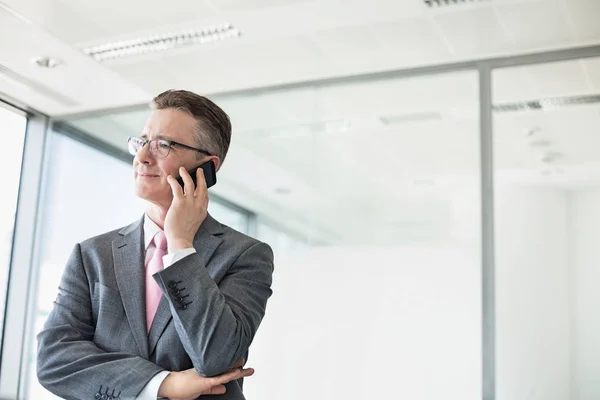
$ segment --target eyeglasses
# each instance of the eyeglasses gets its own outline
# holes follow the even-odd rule
[[[214,155],[205,150],[196,148],[170,140],[164,139],[156,139],[148,140],[135,137],[128,137],[128,149],[130,154],[135,156],[147,143],[150,152],[154,157],[161,158],[167,157],[170,152],[172,146],[174,145],[199,152],[208,156]]]

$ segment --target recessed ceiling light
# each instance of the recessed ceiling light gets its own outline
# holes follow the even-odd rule
[[[37,65],[43,68],[54,68],[63,63],[59,60],[51,57],[41,56],[37,56],[39,57],[34,57],[31,61]]]
[[[118,42],[113,42],[91,47],[84,48],[83,52],[101,62],[106,60],[115,59],[119,59],[155,52],[166,51],[185,46],[198,45],[228,39],[237,37],[241,35],[240,31],[228,23],[217,25],[195,30],[189,30],[174,32],[169,32],[146,37],[142,37]]]
[[[284,187],[278,187],[274,189],[275,193],[280,194],[287,194],[291,193],[291,189]]]

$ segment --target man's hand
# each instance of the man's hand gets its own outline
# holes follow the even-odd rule
[[[234,380],[253,375],[254,371],[252,368],[242,369],[241,367],[244,361],[240,359],[231,370],[219,376],[207,378],[199,375],[193,368],[179,372],[171,372],[164,380],[160,386],[157,396],[168,398],[171,400],[193,400],[202,395],[209,395],[224,394],[226,391],[225,384]]]
[[[182,188],[175,178],[169,175],[167,179],[171,187],[173,195],[173,201],[165,217],[164,226],[164,230],[168,245],[168,252],[171,253],[187,248],[193,247],[193,241],[195,234],[207,215],[208,199],[208,193],[204,173],[202,168],[198,168],[196,173],[197,177],[197,185],[194,191],[194,184],[188,172],[181,166],[180,173],[184,183],[184,188]]]

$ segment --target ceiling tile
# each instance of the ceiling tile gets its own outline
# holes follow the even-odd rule
[[[512,67],[510,68],[501,68],[492,70],[492,92],[493,104],[502,104],[522,101],[525,99],[535,99],[539,94],[536,89],[537,87],[534,83],[531,76],[528,72],[528,67]]]
[[[570,43],[575,37],[563,2],[559,0],[541,0],[543,1],[510,3],[505,4],[499,3],[496,7],[500,21],[509,37],[517,48],[524,48],[558,46]]]
[[[569,0],[564,2],[568,5],[569,14],[573,21],[576,31],[578,39],[588,40],[592,40],[596,41],[600,40],[600,26],[599,22],[600,10],[600,1],[596,0]]]
[[[479,57],[496,54],[500,52],[511,50],[511,44],[506,36],[500,23],[496,15],[491,7],[480,7],[476,8],[460,9],[458,11],[433,14],[434,21],[439,25],[441,31],[446,37],[457,55],[463,57],[474,56]]]
[[[303,81],[319,75],[330,66],[330,62],[312,42],[305,38],[293,38],[295,39],[272,41],[274,42],[230,46],[215,50],[215,54],[228,65],[231,72],[242,79],[253,83],[252,87],[268,86],[283,82]]]
[[[313,36],[314,43],[341,74],[380,68],[386,55],[386,48],[380,44],[378,39],[373,34],[371,29],[367,26],[360,26],[356,27],[346,27],[316,32]]]
[[[215,51],[211,51],[197,50],[161,58],[161,62],[168,71],[171,84],[175,87],[186,88],[187,90],[196,91],[200,93],[212,93],[229,91],[239,87],[240,83],[237,79],[234,73],[231,73],[227,64],[219,59]]]
[[[397,20],[392,22],[373,25],[371,29],[382,44],[386,46],[388,58],[392,59],[399,66],[413,66],[423,62],[439,59],[446,59],[451,56],[449,49],[445,44],[434,26],[428,18],[411,18],[407,19]]]
[[[592,87],[592,91],[596,94],[600,94],[600,57],[595,57],[593,58],[585,59],[581,60],[585,73]]]
[[[175,80],[166,66],[161,60],[156,60],[152,62],[146,62],[123,64],[111,66],[111,69],[150,93],[159,93],[165,90],[173,88]]]
[[[263,8],[281,6],[291,4],[312,1],[310,0],[205,0],[205,2],[213,7],[217,10],[224,12],[239,12],[259,9]]]
[[[591,90],[580,60],[572,60],[561,62],[540,64],[528,66],[526,70],[535,86],[536,94],[536,98],[543,98],[559,96],[565,96],[586,94],[590,94]]]

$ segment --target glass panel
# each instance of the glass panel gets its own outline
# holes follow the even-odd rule
[[[85,239],[126,225],[141,217],[144,205],[133,195],[132,174],[130,165],[60,134],[52,134],[51,139],[46,183],[42,204],[38,252],[37,288],[34,292],[37,296],[35,300],[36,308],[34,317],[33,338],[41,329],[52,307],[65,264],[75,244]],[[24,398],[47,399],[57,398],[42,387],[36,377],[36,339],[29,343],[28,354],[28,362],[30,366],[24,389]]]
[[[0,207],[0,341],[2,339],[5,311],[5,304],[8,274],[11,256],[15,218],[16,213],[24,143],[27,120],[25,116],[12,110],[0,103],[0,124],[4,151],[0,161],[0,171],[2,171],[2,207]]]
[[[600,321],[596,307],[600,302],[600,292],[596,287],[600,279],[600,248],[596,242],[600,234],[600,136],[597,131],[600,124],[600,58],[593,58],[494,70],[493,75],[494,115],[497,334],[497,400],[525,399],[532,400],[595,400],[600,398]]]
[[[481,394],[480,198],[478,96],[477,74],[471,72],[403,79],[387,79],[222,97],[215,99],[231,116],[235,130],[234,144],[220,179],[222,190],[231,186],[229,199],[258,214],[258,237],[270,243],[275,251],[274,295],[251,350],[249,364],[257,369],[257,375],[247,380],[243,388],[248,398],[273,399],[372,399],[376,398],[455,399],[479,399]],[[306,371],[310,371],[310,385],[306,380]]]
[[[275,252],[274,294],[268,305],[267,314],[251,348],[248,364],[258,371],[243,384],[247,399],[355,399],[394,398],[475,400],[481,397],[481,238],[478,73],[469,71],[409,78],[386,78],[216,97],[212,99],[231,115],[234,129],[232,146],[212,193],[257,215],[256,235],[271,244]],[[142,109],[95,117],[75,118],[67,122],[125,150],[125,137],[137,134],[149,111]]]
[[[244,233],[248,234],[249,214],[230,207],[222,203],[213,197],[209,199],[208,211],[212,217],[213,217],[223,224]]]

